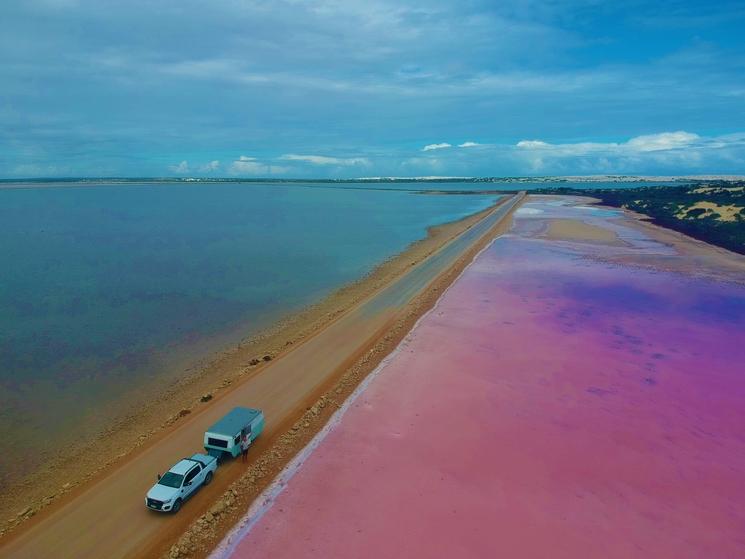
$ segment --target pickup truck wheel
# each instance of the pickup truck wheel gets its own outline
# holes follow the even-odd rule
[[[203,485],[207,485],[211,482],[213,477],[213,473],[211,471],[206,474],[205,479]]]
[[[180,510],[182,503],[182,501],[179,497],[174,503],[171,512],[175,514],[176,513]]]

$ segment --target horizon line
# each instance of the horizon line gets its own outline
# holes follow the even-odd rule
[[[96,181],[128,181],[197,182],[315,182],[319,183],[340,182],[393,182],[400,181],[441,182],[446,181],[469,182],[489,181],[494,182],[529,181],[557,181],[566,180],[596,182],[650,181],[672,182],[682,180],[745,180],[745,175],[706,173],[703,174],[659,175],[613,174],[561,175],[494,175],[472,176],[387,176],[365,177],[330,178],[282,177],[237,177],[223,176],[219,177],[197,176],[65,176],[55,177],[46,176],[34,177],[8,177],[0,178],[0,183],[27,182],[73,182]]]

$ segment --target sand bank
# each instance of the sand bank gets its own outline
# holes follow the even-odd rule
[[[745,445],[740,428],[745,422],[745,394],[739,364],[745,361],[741,333],[745,328],[745,273],[737,275],[744,258],[714,249],[706,260],[698,243],[676,236],[676,244],[617,212],[572,206],[557,198],[534,200],[517,212],[514,228],[483,251],[416,327],[292,477],[287,476],[260,518],[243,520],[248,527],[214,558],[353,557],[556,557],[661,558],[742,557],[745,553],[742,527],[745,523]],[[574,219],[615,232],[623,245],[544,239],[547,219]],[[714,263],[702,275],[689,270]]]
[[[552,239],[593,242],[598,242],[606,244],[616,244],[620,242],[616,233],[605,228],[589,224],[579,220],[567,219],[553,219],[548,221],[546,237]]]

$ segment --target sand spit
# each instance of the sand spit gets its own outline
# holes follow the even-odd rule
[[[5,539],[3,551],[13,556],[24,549],[48,549],[59,537],[68,542],[65,549],[70,557],[100,556],[100,546],[111,546],[110,556],[124,556],[136,549],[138,556],[155,556],[167,550],[194,518],[209,522],[210,530],[198,530],[202,539],[193,544],[195,549],[206,549],[229,527],[240,511],[327,419],[331,411],[400,339],[419,315],[436,300],[437,293],[468,260],[476,249],[502,229],[506,207],[493,212],[488,211],[440,228],[402,255],[383,265],[369,278],[331,298],[338,306],[326,304],[307,311],[305,323],[299,319],[225,355],[190,383],[186,401],[171,401],[171,411],[165,422],[171,424],[154,430],[151,437],[142,437],[135,451],[82,487],[68,487],[65,495]],[[135,489],[136,499],[132,497],[132,488],[122,480],[121,496],[134,515],[126,524],[144,530],[143,534],[122,533],[121,523],[116,522],[119,509],[97,527],[98,538],[80,532],[89,518],[75,519],[90,509],[94,515],[98,501],[104,498],[100,490],[119,491],[101,483],[118,467],[132,480],[132,486],[148,482],[153,471],[165,465],[153,465],[155,458],[167,451],[171,460],[175,449],[193,447],[194,432],[202,429],[201,425],[234,401],[245,403],[246,390],[249,394],[263,394],[268,406],[276,405],[270,416],[277,418],[254,449],[248,472],[238,464],[229,464],[221,468],[208,492],[198,494],[178,516],[153,518],[140,504],[139,486]],[[373,343],[347,356],[344,365],[327,369],[324,364],[327,354],[342,355],[351,341],[344,338],[360,335],[353,327],[334,334],[334,346],[318,346],[318,338],[343,327],[350,314],[340,307],[343,302],[353,307],[363,301],[369,306],[399,278],[440,270],[430,265],[458,243],[448,243],[465,231],[464,236],[477,236],[464,253],[449,254],[448,258],[455,258],[422,294],[401,307],[385,304],[377,319],[356,324],[371,330]],[[264,371],[304,371],[291,364],[317,347],[312,367],[326,371],[327,380],[306,386],[291,376],[277,384]],[[119,547],[99,536],[109,531],[121,540]],[[225,490],[223,500],[212,510],[215,494]],[[288,339],[287,331],[306,337]],[[76,551],[72,542],[92,551]],[[237,479],[241,490],[231,486]]]
[[[745,442],[740,431],[745,419],[745,394],[738,365],[745,360],[740,334],[745,328],[745,273],[736,274],[745,257],[715,250],[708,261],[701,258],[702,247],[690,239],[659,236],[618,211],[584,207],[566,198],[532,199],[517,212],[513,229],[485,249],[407,336],[308,456],[266,497],[272,501],[232,541],[222,546],[214,559],[321,557],[335,558],[420,557],[687,558],[744,556]],[[544,238],[547,219],[572,219],[614,231],[623,245]],[[713,266],[702,274],[689,273],[694,266]]]
[[[619,244],[620,242],[616,233],[607,229],[597,226],[588,224],[580,220],[564,219],[553,219],[548,222],[546,237],[550,239],[556,239],[591,242],[597,242],[607,244]]]

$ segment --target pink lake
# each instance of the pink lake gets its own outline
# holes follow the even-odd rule
[[[633,226],[621,213],[548,198],[533,198],[518,213],[511,233],[496,240],[481,254],[426,315],[284,486],[261,515],[230,536],[214,556],[240,558],[330,557],[335,558],[444,557],[565,558],[745,558],[745,277],[717,277],[717,269],[689,275],[651,267],[650,258],[673,262],[688,258]],[[548,219],[573,219],[615,232],[619,243],[556,240],[544,237]]]

